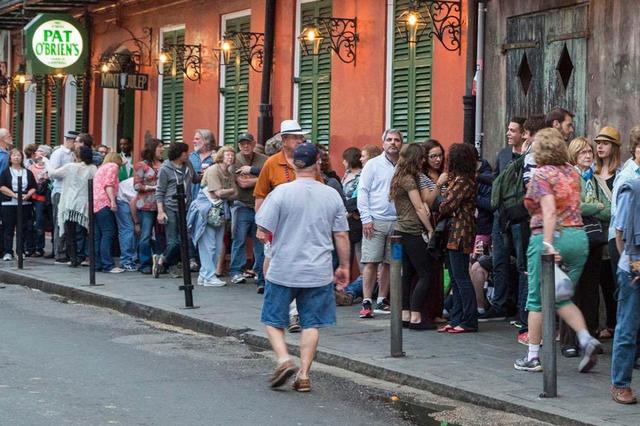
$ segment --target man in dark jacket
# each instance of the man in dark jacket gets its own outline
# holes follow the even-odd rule
[[[491,308],[484,314],[479,317],[479,321],[494,321],[506,319],[505,304],[507,298],[510,251],[504,240],[499,213],[496,211],[494,217],[492,228],[492,233],[494,284],[494,295]],[[508,124],[507,134],[506,132],[508,146],[502,149],[498,155],[494,175],[496,177],[521,155],[522,146],[524,142],[524,126],[525,118],[521,117],[513,117]]]

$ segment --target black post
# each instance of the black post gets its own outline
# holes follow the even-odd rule
[[[475,96],[473,93],[473,85],[476,69],[476,53],[477,31],[477,0],[469,0],[468,5],[467,20],[468,24],[467,31],[467,40],[468,42],[466,60],[466,69],[465,96],[463,96],[463,109],[464,113],[463,118],[463,143],[474,144],[475,138]]]
[[[22,186],[23,178],[21,175],[17,177],[17,183],[18,187],[17,192],[17,210],[16,233],[16,249],[18,265],[18,269],[23,269],[23,235],[22,231],[23,221],[23,199]]]
[[[270,102],[271,79],[274,45],[275,17],[276,0],[266,0],[265,15],[264,49],[261,90],[261,97],[259,110],[260,114],[258,120],[258,143],[264,145],[273,133],[273,127],[272,106]]]
[[[191,281],[190,269],[188,251],[188,237],[186,219],[186,197],[184,185],[178,182],[177,187],[177,192],[176,197],[178,205],[178,217],[180,237],[180,248],[182,269],[183,281],[183,285],[178,288],[185,291],[185,308],[194,308],[193,301],[193,286]]]
[[[555,256],[551,254],[542,255],[541,300],[543,316],[543,338],[544,344],[541,349],[541,359],[543,367],[543,392],[539,397],[553,398],[557,397],[557,360],[555,334],[556,330],[555,287]]]
[[[89,261],[90,265],[89,266],[89,285],[93,286],[96,285],[95,278],[95,244],[94,240],[95,234],[95,217],[93,211],[94,207],[93,188],[93,179],[88,179],[88,200],[89,230],[88,228]]]

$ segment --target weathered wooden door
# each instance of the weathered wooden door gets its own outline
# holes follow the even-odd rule
[[[586,3],[576,6],[508,18],[507,23],[507,40],[503,48],[506,55],[507,69],[507,120],[514,115],[527,117],[533,114],[544,114],[554,107],[559,106],[575,113],[575,126],[577,135],[585,135],[586,107],[586,68],[587,46],[586,41],[588,12]]]

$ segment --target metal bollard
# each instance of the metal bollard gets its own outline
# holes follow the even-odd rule
[[[391,238],[390,294],[391,304],[391,319],[390,323],[391,339],[391,357],[402,357],[406,354],[403,351],[402,309],[402,285],[401,276],[402,252],[401,237],[394,234]]]
[[[557,365],[556,342],[555,338],[556,334],[555,284],[555,256],[550,254],[548,255],[542,255],[541,296],[543,319],[543,340],[544,344],[541,349],[541,359],[543,367],[543,392],[539,397],[546,398],[553,398],[557,397]]]
[[[23,179],[21,175],[17,177],[17,182],[18,188],[17,192],[16,231],[16,243],[17,263],[18,269],[23,269],[23,227],[23,198],[22,185]]]
[[[95,235],[95,216],[93,211],[94,207],[93,188],[93,179],[88,179],[88,213],[89,219],[88,228],[89,264],[89,286],[96,286],[95,276],[96,278],[95,261],[95,243],[94,239]]]
[[[183,285],[178,289],[185,292],[185,308],[191,309],[196,308],[193,303],[193,286],[191,282],[191,278],[188,251],[188,237],[186,219],[186,197],[184,185],[178,182],[176,198],[178,205],[178,217],[180,237],[180,247],[183,281]]]

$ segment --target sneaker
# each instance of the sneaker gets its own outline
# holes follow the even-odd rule
[[[81,262],[80,263],[81,266],[85,267],[89,267],[90,265],[90,264],[89,260],[86,260],[86,259]]]
[[[387,315],[391,313],[391,309],[387,298],[385,298],[379,303],[377,303],[374,312],[378,314],[383,314]]]
[[[249,279],[257,278],[255,277],[257,276],[256,272],[250,269],[243,271],[242,275],[246,278]]]
[[[234,284],[238,284],[243,283],[245,282],[245,278],[244,276],[240,274],[236,274],[231,278],[231,282]]]
[[[9,254],[11,253],[7,253],[3,256],[2,260],[5,261],[12,261],[13,259],[13,255]]]
[[[189,264],[190,272],[199,272],[200,267],[195,259],[191,259]]]
[[[71,260],[68,258],[56,258],[54,261],[55,264],[64,264],[66,265]]]
[[[44,255],[44,251],[40,250],[36,250],[33,255],[33,257],[43,257]]]
[[[263,285],[259,285],[256,290],[257,294],[264,294],[265,287]]]
[[[204,281],[202,277],[198,276],[196,285],[203,285]]]
[[[126,266],[122,266],[122,269],[127,272],[135,272],[139,269],[134,265],[124,265]]]
[[[227,285],[227,283],[226,282],[215,277],[209,280],[202,280],[202,284],[201,285],[205,287],[223,287]]]
[[[359,313],[359,317],[362,318],[372,318],[374,317],[374,313],[372,307],[372,303],[368,301],[365,301],[362,303],[362,307]]]
[[[152,259],[152,274],[154,278],[159,278],[160,272],[159,255],[153,254]]]
[[[299,320],[299,316],[297,314],[295,315],[290,315],[290,324],[287,330],[288,330],[289,333],[296,333],[301,331],[301,328]]]
[[[525,357],[519,359],[515,361],[514,366],[515,370],[534,372],[542,372],[542,366],[540,362],[539,358],[535,358],[529,361],[527,355],[523,356]]]
[[[579,365],[579,373],[585,373],[591,370],[597,363],[597,355],[598,351],[601,346],[600,342],[596,339],[592,338],[586,346],[582,350],[584,355]]]
[[[519,329],[521,329],[525,326],[520,321],[516,320],[512,320],[511,322],[510,320],[510,325],[511,325]]]
[[[491,308],[483,314],[478,317],[478,321],[481,322],[499,321],[503,321],[507,319],[506,318],[505,314],[492,308]]]
[[[529,336],[528,332],[523,332],[525,333],[519,333],[517,339],[518,343],[527,346],[529,345]]]
[[[119,274],[125,272],[125,270],[119,267],[114,267],[109,270],[110,271],[105,271],[105,272],[113,274]]]

